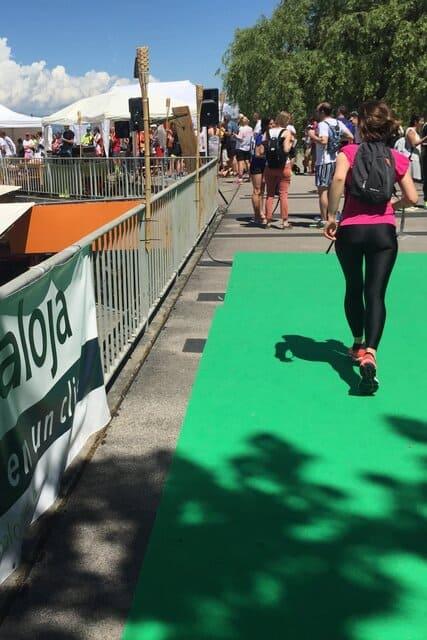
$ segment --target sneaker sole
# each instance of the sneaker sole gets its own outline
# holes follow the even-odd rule
[[[376,367],[372,364],[369,363],[363,366],[360,366],[359,370],[360,370],[361,379],[359,385],[359,390],[362,395],[372,395],[378,390],[379,386],[379,382],[376,376]]]

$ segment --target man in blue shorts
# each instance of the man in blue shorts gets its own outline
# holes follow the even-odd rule
[[[336,159],[340,144],[341,139],[344,139],[353,142],[353,135],[343,123],[332,116],[332,106],[327,101],[319,104],[317,108],[318,116],[318,123],[317,130],[309,130],[309,137],[316,143],[316,152],[315,183],[318,190],[320,213],[319,226],[324,226],[327,217],[329,193],[329,188],[335,172]]]

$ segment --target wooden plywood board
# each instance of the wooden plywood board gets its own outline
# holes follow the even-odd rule
[[[188,105],[183,107],[174,107],[172,110],[173,114],[179,141],[182,151],[182,155],[186,157],[196,157],[196,138],[190,112]]]

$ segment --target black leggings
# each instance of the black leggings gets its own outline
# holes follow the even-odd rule
[[[388,283],[397,255],[397,245],[396,230],[393,224],[368,224],[362,225],[356,224],[340,227],[338,231],[335,247],[346,280],[345,307],[346,317],[354,337],[365,337],[366,346],[376,349],[381,338],[386,318],[385,295]],[[365,259],[365,275],[363,271],[363,259]]]

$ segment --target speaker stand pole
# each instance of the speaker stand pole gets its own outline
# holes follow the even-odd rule
[[[198,222],[198,228],[200,231],[201,225],[201,201],[200,168],[200,153],[201,131],[200,117],[201,111],[201,105],[203,98],[203,85],[196,85],[197,118],[197,130],[198,136],[197,136],[196,159],[196,203]]]

